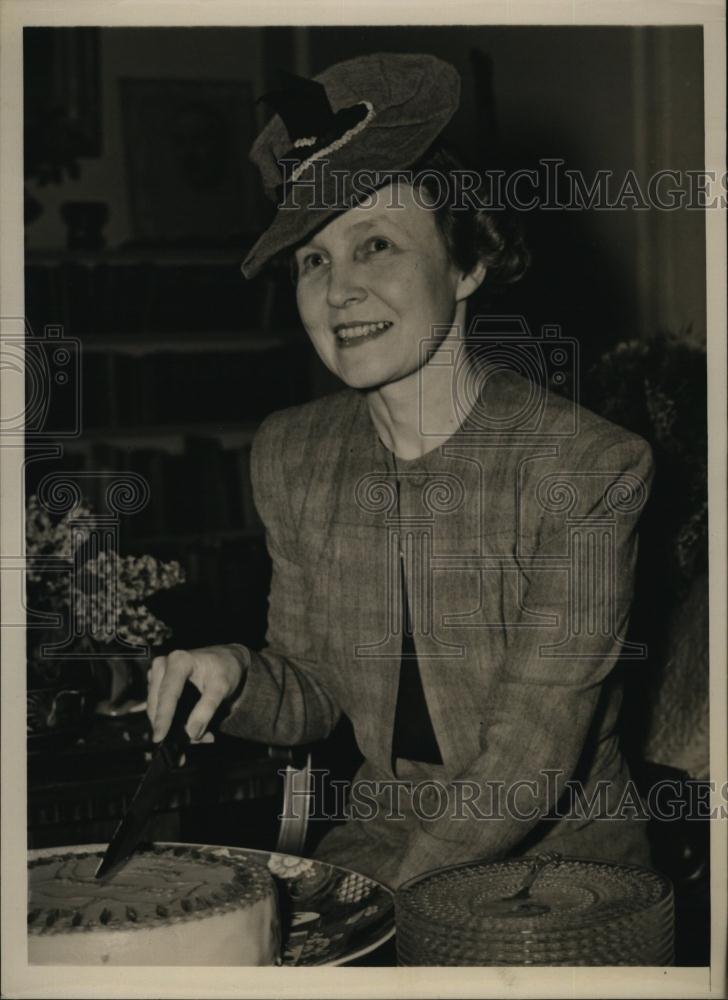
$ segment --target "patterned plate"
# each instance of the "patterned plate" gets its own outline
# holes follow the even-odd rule
[[[189,847],[204,848],[222,857],[250,857],[267,866],[278,884],[284,947],[283,966],[306,966],[341,965],[363,956],[382,945],[394,935],[394,905],[392,892],[381,884],[359,873],[311,859],[271,852],[215,845],[184,844]],[[51,855],[59,853],[105,851],[107,844],[90,844],[47,848],[34,851],[33,856]],[[159,846],[179,846],[177,842],[159,842]]]

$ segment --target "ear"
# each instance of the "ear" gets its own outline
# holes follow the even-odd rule
[[[467,273],[461,274],[458,279],[456,290],[456,301],[461,301],[470,297],[482,283],[486,275],[487,271],[487,266],[480,261]]]

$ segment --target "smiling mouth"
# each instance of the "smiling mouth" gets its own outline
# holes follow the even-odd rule
[[[380,335],[391,327],[392,323],[388,321],[379,321],[371,323],[351,324],[335,326],[334,331],[338,341],[341,346],[349,346],[354,344]]]

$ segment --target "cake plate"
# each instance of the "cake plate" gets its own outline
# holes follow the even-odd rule
[[[312,859],[274,852],[235,847],[158,841],[159,846],[202,848],[219,856],[233,859],[248,857],[266,866],[273,876],[278,889],[282,926],[283,954],[282,965],[304,967],[342,965],[364,956],[382,945],[394,935],[394,897],[390,890],[373,879],[351,870]],[[104,852],[108,844],[85,844],[33,850],[34,857],[71,852]]]

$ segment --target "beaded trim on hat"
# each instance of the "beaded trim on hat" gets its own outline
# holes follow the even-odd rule
[[[350,129],[343,133],[340,137],[330,144],[322,148],[306,159],[301,161],[288,178],[288,184],[294,183],[310,165],[330,153],[334,152],[350,142],[352,138],[365,128],[376,114],[373,105],[368,101],[361,102],[367,109],[367,114],[363,119]],[[298,140],[295,145],[311,144],[306,140]]]

